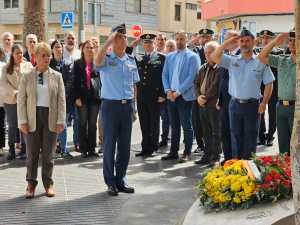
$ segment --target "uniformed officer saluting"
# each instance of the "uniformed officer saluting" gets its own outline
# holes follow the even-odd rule
[[[295,108],[296,92],[295,93],[296,85],[296,45],[295,32],[294,30],[288,33],[283,33],[279,35],[272,41],[266,46],[263,49],[258,57],[262,63],[267,64],[278,69],[278,93],[277,116],[278,140],[280,153],[290,153],[290,144],[293,127],[293,124]],[[288,46],[291,54],[287,55],[274,55],[270,54],[273,48],[276,46],[283,44],[286,39],[288,39]]]
[[[126,173],[130,157],[131,136],[132,126],[132,116],[133,110],[132,103],[134,100],[134,93],[135,83],[139,82],[139,77],[136,63],[133,57],[125,53],[128,42],[127,43],[126,28],[124,23],[112,29],[113,34],[108,38],[103,47],[98,53],[95,61],[97,68],[101,75],[101,81],[102,85],[101,92],[102,103],[101,110],[104,133],[103,142],[104,157],[103,162],[103,170],[105,182],[108,187],[108,194],[114,196],[118,195],[118,192],[134,193],[134,189],[128,186],[124,180]],[[106,54],[111,44],[112,46],[112,53]],[[117,145],[117,156],[115,161],[115,157],[116,143]]]
[[[268,103],[269,126],[268,133],[266,133],[266,126],[264,114],[261,115],[261,119],[259,133],[259,144],[261,145],[272,146],[273,144],[274,138],[274,134],[276,130],[276,106],[278,98],[277,95],[278,84],[277,83],[277,69],[273,67],[271,67],[271,69],[274,75],[275,79],[274,83],[273,84],[273,90],[272,95]],[[262,30],[259,34],[261,41],[261,47],[256,48],[255,51],[256,53],[260,53],[263,47],[264,47],[271,42],[275,35],[272,31],[265,29],[267,30]],[[278,55],[283,54],[283,50],[277,47],[276,47],[272,49],[271,55]],[[262,85],[262,93],[264,89],[264,85]]]
[[[160,107],[160,103],[164,102],[166,97],[163,87],[162,80],[162,72],[164,64],[165,59],[164,55],[154,51],[154,40],[157,35],[151,34],[143,34],[140,38],[142,41],[145,52],[145,56],[136,56],[136,61],[138,68],[140,79],[140,81],[137,85],[137,105],[138,113],[140,121],[140,125],[142,133],[142,151],[135,156],[151,157],[154,151],[157,151],[159,142],[159,125]]]
[[[266,106],[272,93],[274,77],[270,68],[270,67],[261,63],[253,52],[254,42],[254,36],[249,30],[242,30],[240,36],[230,38],[223,43],[214,53],[212,57],[215,62],[229,71],[229,93],[232,97],[229,104],[230,124],[232,143],[233,158],[246,159],[250,158],[251,154],[256,152],[257,140],[259,125],[259,115],[265,112]],[[240,46],[241,56],[231,56],[223,54],[223,51],[229,47],[228,46],[240,39]],[[259,101],[262,98],[260,89],[262,81],[265,86],[264,94],[262,102]]]

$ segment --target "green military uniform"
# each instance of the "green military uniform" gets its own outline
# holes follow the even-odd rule
[[[295,109],[295,103],[296,95],[295,91],[296,85],[296,64],[292,61],[292,57],[289,55],[269,55],[269,65],[272,67],[277,68],[278,72],[278,93],[277,116],[277,123],[278,135],[279,149],[280,153],[290,153],[290,143],[293,126],[294,113]]]

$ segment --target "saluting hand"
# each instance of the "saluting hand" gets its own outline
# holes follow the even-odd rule
[[[289,33],[288,32],[284,32],[284,33],[279,34],[274,40],[276,44],[276,45],[280,45],[283,44],[284,41],[289,37]]]
[[[223,45],[225,48],[232,45],[233,44],[239,41],[240,37],[241,36],[234,36],[230,38],[223,43]]]
[[[108,38],[106,41],[107,45],[111,45],[116,36],[117,32],[113,32]]]
[[[139,44],[140,40],[140,38],[137,38],[131,42],[130,47],[134,48]]]

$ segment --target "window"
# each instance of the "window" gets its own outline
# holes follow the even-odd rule
[[[180,21],[181,19],[181,5],[179,4],[175,4],[175,21]]]
[[[19,0],[4,0],[4,6],[5,10],[7,8],[19,8]]]
[[[87,24],[95,24],[95,18],[94,14],[95,16],[94,9],[94,4],[90,3],[88,3],[87,18]]]
[[[95,5],[96,9],[95,7],[96,11],[95,9],[96,13],[95,11],[96,15],[95,13],[96,17],[95,19],[96,21],[96,25],[100,25],[101,23],[101,4],[97,4]]]
[[[126,0],[126,10],[127,12],[140,13],[142,12],[142,0]]]
[[[197,19],[200,20],[201,20],[202,16],[202,13],[201,12],[197,12]]]
[[[197,8],[197,4],[190,3],[186,3],[186,9],[193,10],[197,10],[198,6]]]

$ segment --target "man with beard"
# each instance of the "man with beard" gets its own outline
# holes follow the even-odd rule
[[[81,54],[80,50],[76,48],[76,38],[74,32],[70,31],[69,31],[65,33],[65,45],[63,49],[63,59],[65,64],[70,66],[71,70],[73,67],[74,61],[81,58]],[[75,147],[75,151],[79,151],[79,135],[78,137],[79,129],[79,118],[77,110],[74,106],[72,109],[70,109],[71,120],[68,121],[73,121],[73,142]]]
[[[135,57],[138,68],[139,73],[140,81],[137,85],[137,106],[140,123],[142,134],[142,151],[135,156],[152,157],[153,152],[158,150],[159,138],[159,122],[160,104],[164,102],[166,97],[163,89],[162,78],[162,72],[165,60],[165,56],[161,54],[154,50],[154,38],[157,36],[153,34],[143,34],[140,38],[142,42],[145,52],[144,56],[137,56]]]
[[[163,81],[164,89],[167,94],[167,98],[169,99],[169,109],[171,117],[172,134],[171,135],[171,146],[169,154],[166,156],[162,157],[162,160],[171,160],[178,159],[178,155],[180,139],[181,125],[183,128],[185,148],[180,162],[185,162],[191,159],[191,153],[194,133],[192,127],[192,105],[195,100],[194,83],[195,78],[200,68],[200,58],[193,52],[187,48],[187,34],[184,32],[178,32],[176,35],[176,41],[177,51],[174,52],[167,55],[163,71]]]
[[[268,102],[271,96],[272,92],[274,77],[270,68],[270,67],[261,63],[253,52],[255,41],[254,35],[248,30],[244,29],[239,36],[228,39],[213,53],[212,58],[218,65],[229,70],[229,93],[232,97],[230,101],[229,108],[230,124],[232,144],[232,154],[233,158],[244,159],[251,159],[252,153],[256,153],[257,140],[260,114],[264,113]],[[240,45],[241,55],[237,56],[231,56],[224,54],[224,50],[237,41],[240,40]],[[265,87],[263,99],[260,101],[262,97],[260,87],[262,82],[264,83]]]
[[[296,91],[295,93],[296,83],[296,45],[295,32],[294,30],[288,33],[283,33],[279,35],[272,41],[266,46],[263,49],[258,57],[262,63],[267,64],[278,69],[278,101],[276,110],[277,116],[278,142],[279,144],[279,149],[280,153],[290,153],[290,144],[293,127],[294,113],[295,109]],[[273,48],[282,44],[288,38],[288,47],[292,54],[286,55],[272,55],[271,53]]]
[[[272,146],[273,144],[274,138],[274,134],[276,130],[276,105],[278,100],[277,93],[277,85],[278,87],[277,80],[277,69],[273,67],[271,67],[271,69],[274,75],[275,79],[275,80],[273,84],[273,90],[272,95],[268,104],[269,128],[267,134],[266,131],[265,114],[261,114],[261,119],[259,133],[259,143],[257,144],[261,145]],[[259,34],[261,41],[262,46],[254,50],[258,53],[261,52],[262,48],[264,47],[271,42],[275,35],[274,33],[269,30],[262,30]],[[278,55],[283,54],[283,50],[279,48],[274,48],[270,54],[274,55]],[[264,85],[262,85],[262,93],[264,89]]]

